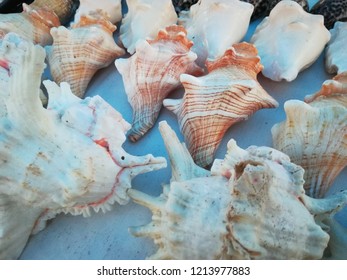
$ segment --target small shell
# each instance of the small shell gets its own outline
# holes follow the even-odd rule
[[[1,14],[0,21],[0,38],[3,38],[7,33],[12,32],[16,33],[25,39],[36,44],[39,44],[43,46],[47,45],[52,44],[52,37],[50,34],[50,30],[52,27],[56,27],[60,25],[59,19],[53,12],[43,9],[34,9],[27,5],[23,4],[23,13]]]
[[[62,25],[68,24],[70,20],[71,20],[77,9],[79,5],[80,0],[35,0],[34,2],[30,4],[31,7],[35,9],[44,9],[49,10],[55,13],[58,17]]]
[[[85,93],[87,86],[97,70],[106,67],[112,63],[115,58],[122,55],[126,52],[115,44],[112,32],[117,28],[107,20],[105,18],[103,14],[92,14],[88,16],[82,16],[80,22],[74,25],[72,29],[68,29],[62,26],[56,28],[52,28],[51,33],[54,40],[52,47],[47,47],[48,61],[53,79],[56,83],[67,82],[71,85],[72,92],[79,97],[83,97]]]
[[[336,22],[333,29],[330,30],[331,35],[331,39],[326,49],[325,60],[325,65],[328,72],[332,74],[336,73],[339,74],[343,72],[347,71],[347,48],[346,50],[347,42],[347,22]]]
[[[325,45],[330,40],[330,32],[324,27],[323,20],[323,16],[310,14],[304,11],[302,7],[296,2],[284,0],[279,2],[266,18],[258,25],[250,41],[255,44],[259,52],[264,69],[262,70],[263,75],[275,81],[279,81],[283,79],[287,81],[291,81],[295,79],[300,71],[308,67],[316,60],[323,50]]]
[[[162,106],[162,102],[172,90],[180,86],[180,75],[184,73],[195,74],[202,73],[202,71],[194,62],[197,58],[196,54],[190,51],[192,44],[186,37],[186,32],[183,26],[173,25],[159,32],[155,40],[142,41],[137,43],[135,54],[129,58],[125,59],[117,59],[115,63],[118,70],[122,76],[126,92],[129,102],[133,109],[133,123],[129,136],[132,141],[136,141],[146,133],[154,124],[158,116]]]
[[[323,15],[324,17],[324,22],[325,26],[329,29],[333,27],[335,22],[340,21],[346,21],[347,19],[347,0],[320,0],[311,8],[310,13]]]
[[[160,29],[164,29],[166,27],[177,23],[177,16],[174,8],[170,0],[127,0],[128,12],[123,19],[120,29],[120,39],[127,50],[132,55],[135,51],[136,43],[140,40],[154,39],[158,33]]]
[[[107,13],[110,18],[110,21],[114,24],[118,23],[122,18],[122,11],[121,0],[96,0],[98,1],[92,0],[79,0],[80,4],[77,10],[74,18],[74,22],[78,22],[80,19],[81,15],[86,15],[90,13],[91,12],[101,9],[102,11]]]
[[[246,43],[238,43],[225,52],[224,56],[215,61],[207,61],[208,75],[197,78],[186,74],[181,75],[181,81],[185,89],[185,94],[183,98],[178,100],[168,99],[164,100],[164,106],[173,111],[177,116],[181,131],[185,136],[188,148],[197,164],[204,167],[210,165],[213,160],[214,154],[228,128],[235,123],[246,119],[255,112],[260,109],[277,107],[277,103],[261,86],[256,79],[258,74],[262,68],[256,49],[253,45]]]
[[[305,186],[306,193],[312,197],[324,197],[336,177],[343,169],[347,164],[347,74],[340,74],[333,79],[335,80],[329,80],[324,83],[321,91],[312,96],[306,98],[307,103],[297,100],[287,101],[284,106],[287,116],[287,120],[274,126],[272,130],[274,147],[289,155],[292,161],[305,169]]]
[[[180,24],[184,25],[188,33],[188,38],[194,42],[192,49],[198,56],[198,65],[203,66],[206,60],[206,59],[213,60],[222,56],[226,50],[236,43],[240,42],[246,33],[250,22],[250,18],[253,11],[253,6],[250,4],[242,2],[238,0],[200,0],[198,3],[192,6],[189,12],[181,12],[179,20]]]
[[[131,228],[130,232],[136,236],[153,238],[159,249],[151,258],[157,259],[321,259],[330,237],[315,220],[328,216],[347,201],[347,191],[326,199],[312,199],[305,195],[302,184],[304,169],[290,162],[288,156],[272,148],[251,146],[245,150],[238,147],[233,139],[228,142],[228,150],[224,160],[216,160],[213,165],[211,174],[196,172],[191,178],[177,177],[171,181],[169,186],[165,186],[162,196],[156,198],[132,189],[128,190],[128,194],[138,203],[148,207],[153,213],[152,222],[147,225]],[[166,145],[171,151],[180,151],[184,150],[165,123],[160,123],[160,129]],[[170,160],[174,167],[191,161],[187,152],[188,159],[182,159],[182,154],[176,155],[169,152]],[[176,169],[172,174],[179,174]]]
[[[19,66],[10,70],[9,94],[4,95],[0,90],[0,107],[5,110],[0,117],[0,164],[0,259],[11,259],[19,256],[30,235],[44,228],[46,220],[61,212],[89,216],[91,210],[100,211],[107,211],[115,201],[125,205],[129,199],[125,190],[131,186],[131,179],[138,174],[164,167],[166,163],[164,158],[155,158],[151,155],[140,157],[129,155],[122,147],[126,132],[130,126],[121,115],[99,96],[82,100],[72,94],[67,83],[63,83],[59,86],[49,81],[44,82],[49,94],[48,109],[43,108],[39,96],[39,88],[44,67],[45,52],[42,47],[28,43]]]

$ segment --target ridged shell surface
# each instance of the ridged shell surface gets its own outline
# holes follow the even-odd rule
[[[294,80],[298,76],[299,72],[308,67],[318,58],[330,38],[330,34],[323,24],[323,16],[315,15],[305,12],[299,4],[293,1],[282,0],[273,9],[268,17],[264,18],[262,22],[258,25],[250,41],[255,44],[258,50],[264,68],[262,72],[263,75],[275,81],[279,81],[283,80],[290,81]]]
[[[120,39],[127,50],[132,55],[135,51],[136,43],[140,40],[154,39],[157,35],[160,29],[164,29],[166,27],[177,23],[177,16],[174,8],[170,0],[127,0],[128,12],[124,17],[120,29]]]
[[[329,240],[329,236],[316,221],[323,217],[328,216],[347,201],[347,192],[325,199],[313,199],[305,195],[303,187],[303,169],[290,161],[288,156],[272,148],[251,146],[245,150],[239,148],[234,140],[228,142],[228,150],[224,160],[216,160],[213,165],[211,174],[204,174],[197,172],[190,178],[177,176],[165,187],[162,195],[156,198],[132,189],[127,192],[135,201],[149,208],[153,214],[152,220],[148,225],[130,228],[130,232],[136,236],[152,238],[159,250],[149,258],[156,259],[316,259],[321,258]],[[161,122],[160,129],[167,147],[172,151],[185,150],[176,139],[172,137],[172,132],[167,133],[168,127]],[[190,162],[180,156],[170,153],[170,162],[174,162],[173,166],[180,166],[180,162]],[[196,170],[197,166],[191,166],[190,170]],[[180,174],[175,169],[172,174]]]
[[[0,38],[3,38],[7,33],[12,32],[16,33],[25,39],[36,44],[39,44],[43,46],[52,44],[52,37],[50,33],[50,28],[59,26],[60,24],[59,18],[51,11],[43,9],[34,9],[27,5],[23,4],[23,13],[2,14],[0,18]]]
[[[311,8],[310,13],[323,15],[324,17],[324,23],[327,28],[333,28],[335,22],[340,21],[346,21],[347,19],[347,0],[320,0]]]
[[[87,16],[82,16],[79,23],[75,24],[71,29],[61,26],[57,28],[52,28],[51,33],[54,40],[53,45],[47,48],[47,55],[51,73],[55,83],[66,82],[70,84],[72,92],[79,97],[83,97],[90,81],[94,75],[98,70],[106,67],[112,63],[114,59],[124,54],[126,52],[116,44],[113,37],[113,33],[117,28],[103,16],[104,14],[93,13]]]
[[[26,50],[19,61],[20,65],[10,70],[9,94],[4,94],[0,89],[0,104],[3,111],[0,117],[0,207],[0,259],[9,259],[18,258],[30,235],[44,228],[46,220],[53,218],[56,214],[62,212],[74,215],[82,214],[88,216],[91,210],[106,212],[115,201],[125,205],[129,199],[125,190],[131,186],[131,179],[138,174],[165,167],[165,158],[155,158],[151,155],[140,157],[129,155],[122,147],[126,132],[130,126],[121,115],[100,97],[96,96],[82,100],[72,94],[67,83],[61,83],[61,87],[50,81],[44,82],[49,94],[49,103],[47,109],[43,108],[39,96],[39,89],[44,66],[45,52],[42,47],[27,43]]]
[[[286,102],[284,106],[287,117],[285,121],[275,125],[272,129],[274,147],[290,156],[291,160],[305,169],[304,180],[306,193],[312,197],[324,197],[337,176],[347,165],[347,75],[344,73],[337,76],[332,80],[326,81],[320,91],[313,95],[306,98],[307,103],[297,100],[291,100]]]
[[[126,94],[133,109],[133,121],[129,136],[132,141],[136,141],[144,135],[154,124],[158,116],[162,106],[162,102],[172,90],[180,86],[180,75],[184,73],[193,74],[198,74],[203,72],[194,62],[197,58],[196,54],[190,51],[192,44],[186,37],[186,32],[183,26],[174,25],[161,30],[155,40],[144,40],[137,43],[135,53],[129,58],[124,59],[122,58],[116,60],[115,64],[123,79]]]
[[[237,0],[200,0],[199,2],[192,6],[189,11],[180,13],[179,23],[186,27],[188,34],[188,38],[194,42],[192,49],[198,56],[198,65],[203,66],[206,60],[206,59],[213,60],[222,56],[226,50],[236,43],[240,42],[247,32],[253,10],[253,5]]]
[[[346,50],[347,42],[347,22],[336,22],[333,29],[330,30],[331,35],[331,39],[327,46],[325,56],[325,65],[328,72],[333,74],[335,73],[339,74],[343,72],[347,71],[347,48]]]
[[[246,119],[256,111],[263,108],[272,108],[278,105],[276,101],[264,90],[257,80],[257,75],[262,69],[256,48],[252,44],[244,43],[234,44],[234,46],[225,52],[224,56],[214,61],[207,61],[208,74],[201,77],[196,77],[185,74],[181,75],[181,81],[185,89],[185,93],[182,99],[168,99],[164,100],[164,106],[173,111],[177,116],[181,131],[185,137],[188,148],[197,164],[204,167],[210,165],[213,160],[214,154],[228,128],[235,123]]]

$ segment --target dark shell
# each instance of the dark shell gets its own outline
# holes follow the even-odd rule
[[[198,0],[172,0],[172,2],[175,8],[177,14],[183,10],[189,10],[190,6],[198,2]]]
[[[336,21],[347,21],[347,0],[321,0],[315,4],[310,11],[311,13],[316,14],[320,14],[324,16],[324,23],[327,28],[330,29],[333,27]]]

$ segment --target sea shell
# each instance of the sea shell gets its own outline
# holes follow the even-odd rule
[[[305,186],[306,193],[312,197],[324,197],[336,177],[343,169],[347,164],[347,73],[336,76],[333,80],[326,81],[320,91],[314,95],[307,98],[306,103],[298,100],[291,100],[286,102],[284,106],[287,117],[285,121],[275,125],[272,129],[274,147],[290,156],[291,160],[305,169]]]
[[[165,187],[162,195],[156,198],[132,189],[128,190],[128,194],[136,202],[149,208],[153,212],[152,222],[144,226],[130,228],[130,232],[136,236],[152,238],[159,249],[151,258],[156,259],[317,259],[321,258],[329,240],[329,236],[316,221],[336,211],[347,202],[347,191],[325,199],[314,199],[305,195],[302,184],[304,169],[290,162],[288,156],[272,148],[251,146],[245,150],[239,148],[234,140],[228,142],[228,150],[224,160],[216,160],[213,165],[211,174],[204,174],[197,172],[189,178],[177,176]],[[160,123],[160,129],[166,145],[171,151],[184,151],[185,149],[174,136],[165,123]],[[182,158],[183,155],[189,157],[188,153],[169,153],[170,159],[174,167],[189,162],[193,164],[190,158]],[[179,174],[178,170],[173,170],[173,174]],[[190,170],[196,170],[192,165]]]
[[[135,54],[129,58],[125,59],[117,59],[115,63],[118,70],[122,76],[128,100],[133,109],[133,122],[129,137],[132,141],[136,141],[144,135],[154,124],[158,116],[162,106],[163,101],[171,91],[181,85],[180,80],[180,75],[184,73],[188,73],[193,75],[202,73],[202,70],[194,62],[197,58],[196,54],[190,51],[192,44],[186,37],[186,32],[183,26],[174,25],[161,30],[155,40],[144,40],[137,43]]]
[[[290,81],[294,80],[297,76],[299,72],[308,67],[315,61],[323,50],[330,38],[330,34],[323,24],[323,16],[310,14],[304,11],[302,7],[296,2],[284,0],[279,2],[266,18],[258,25],[250,41],[255,44],[259,52],[264,69],[262,70],[263,75],[275,81],[285,80]]]
[[[129,199],[125,190],[131,186],[131,178],[138,174],[164,167],[167,162],[162,158],[155,158],[151,155],[140,157],[132,156],[125,152],[121,146],[125,140],[125,133],[131,127],[120,114],[99,96],[82,100],[72,94],[67,83],[61,83],[60,87],[51,81],[44,81],[49,94],[48,109],[43,108],[38,93],[44,66],[45,52],[39,45],[27,44],[21,65],[10,72],[9,95],[4,96],[0,90],[0,104],[5,110],[0,117],[0,159],[0,259],[10,259],[18,257],[31,234],[43,229],[46,221],[61,212],[88,216],[93,209],[106,211],[116,201],[122,204],[127,203]]]
[[[260,109],[277,107],[277,103],[261,86],[256,79],[258,74],[262,69],[256,48],[252,45],[244,42],[235,45],[225,52],[224,56],[214,61],[207,61],[208,74],[206,76],[198,77],[182,74],[180,79],[185,89],[185,94],[183,98],[178,100],[168,99],[164,100],[163,105],[173,111],[177,116],[180,128],[185,137],[189,150],[197,164],[204,167],[212,163],[215,151],[220,143],[227,129],[235,123],[246,119],[255,112]]]
[[[120,39],[127,50],[130,54],[134,54],[136,44],[139,40],[154,39],[160,30],[166,27],[177,23],[177,16],[174,8],[170,0],[127,0],[128,11],[122,21],[120,28]]]
[[[310,13],[316,14],[320,14],[324,16],[324,22],[325,26],[329,29],[333,27],[335,22],[338,21],[346,21],[347,19],[347,0],[320,0],[311,8]]]
[[[50,34],[50,30],[52,27],[56,27],[60,25],[59,18],[53,12],[43,9],[32,9],[29,5],[23,4],[23,13],[2,14],[0,18],[0,38],[3,38],[7,33],[12,32],[16,33],[25,39],[36,44],[39,44],[43,46],[47,45],[52,44],[52,37]]]
[[[240,42],[246,33],[250,22],[250,18],[253,11],[253,6],[250,4],[242,2],[238,0],[200,0],[199,2],[191,7],[190,11],[181,13],[179,20],[180,24],[184,25],[188,33],[188,38],[194,42],[192,49],[193,52],[197,53],[198,57],[197,63],[202,67],[207,59],[213,60],[222,56],[226,50],[236,43]]]
[[[114,25],[106,19],[104,14],[94,13],[87,16],[82,16],[80,22],[74,25],[72,29],[68,29],[63,26],[56,28],[52,28],[51,33],[54,40],[53,45],[47,48],[47,55],[51,73],[55,82],[59,83],[64,81],[69,83],[74,94],[79,97],[83,97],[89,83],[96,71],[109,65],[113,62],[115,58],[122,55],[126,52],[116,44],[113,37],[113,32],[117,29]]]
[[[347,44],[347,22],[336,22],[333,29],[330,30],[331,34],[331,39],[326,49],[325,60],[325,64],[326,68],[329,73],[341,73],[347,71],[347,52],[346,48]]]
[[[99,1],[91,0],[80,0],[80,5],[77,10],[74,18],[74,22],[78,22],[80,19],[81,15],[86,15],[93,11],[100,9],[108,14],[110,18],[110,21],[114,24],[118,23],[122,18],[122,11],[121,0],[97,0]]]
[[[256,19],[263,16],[268,16],[271,10],[275,7],[278,2],[283,1],[281,0],[241,0],[241,1],[249,3],[253,5],[254,7],[254,11],[252,15],[252,19]],[[307,0],[293,0],[296,2],[301,6],[302,6],[305,11],[309,11],[309,8]]]
[[[52,11],[57,15],[62,25],[68,24],[70,20],[71,20],[77,9],[81,1],[79,0],[35,0],[34,2],[30,4],[31,7],[35,9],[44,9]]]

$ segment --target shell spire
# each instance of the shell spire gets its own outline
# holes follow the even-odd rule
[[[186,29],[181,26],[173,25],[159,31],[156,39],[144,41],[139,41],[136,46],[136,51],[134,55],[125,59],[121,58],[116,60],[115,64],[123,79],[126,94],[133,109],[133,121],[129,136],[132,141],[137,141],[152,127],[157,119],[161,109],[163,100],[167,97],[169,93],[180,86],[180,75],[186,73],[197,75],[202,73],[202,69],[195,64],[196,54],[190,51],[192,43],[186,36]]]
[[[262,68],[256,49],[253,45],[246,43],[235,44],[234,46],[225,52],[224,56],[214,61],[207,62],[208,75],[197,78],[186,74],[181,75],[181,81],[185,89],[185,93],[183,98],[179,100],[168,99],[164,100],[164,106],[173,111],[177,116],[180,128],[185,137],[186,142],[195,162],[200,166],[205,167],[211,164],[216,150],[228,128],[235,123],[246,119],[255,112],[260,109],[277,107],[278,103],[263,89],[256,79],[258,73]]]

